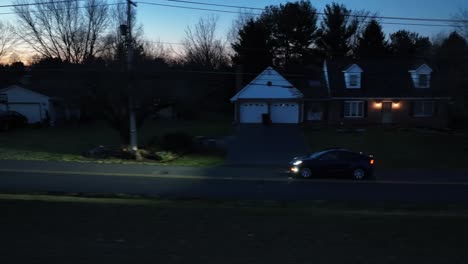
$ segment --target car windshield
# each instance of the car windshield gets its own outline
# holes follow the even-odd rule
[[[325,151],[319,151],[321,152],[316,152],[311,154],[309,157],[309,158],[313,158],[314,159],[319,157],[325,153],[327,152]]]

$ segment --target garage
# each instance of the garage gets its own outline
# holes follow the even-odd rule
[[[262,123],[262,114],[269,114],[272,123],[279,123],[296,124],[301,122],[302,100],[303,94],[281,75],[271,67],[269,67],[260,74],[252,81],[237,93],[231,100],[235,105],[235,121],[239,123]]]
[[[43,119],[41,115],[41,109],[40,104],[36,104],[32,103],[33,104],[28,104],[10,103],[8,106],[10,111],[15,111],[23,115],[28,118],[28,123],[34,123],[41,122]]]
[[[286,102],[282,103],[280,102],[276,102],[278,103],[273,103],[271,106],[271,111],[270,116],[273,123],[299,123],[299,115],[300,111],[299,108],[299,104],[294,102]]]
[[[262,121],[262,115],[266,113],[268,113],[268,104],[264,102],[244,102],[246,103],[241,103],[240,108],[240,122],[245,123],[261,123]]]
[[[47,96],[31,90],[15,85],[2,89],[0,89],[0,111],[15,111],[23,115],[27,118],[29,124],[35,124],[33,123],[43,122],[47,120],[51,122],[51,124],[55,122],[54,117],[55,112],[52,106],[51,98]]]

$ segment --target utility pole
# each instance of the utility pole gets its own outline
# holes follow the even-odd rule
[[[132,27],[132,14],[131,10],[132,6],[136,6],[136,4],[130,0],[127,0],[127,36],[126,40],[127,44],[127,56],[128,92],[129,129],[130,137],[130,151],[135,154],[138,149],[137,142],[137,133],[135,113],[134,105],[133,86],[133,50]]]

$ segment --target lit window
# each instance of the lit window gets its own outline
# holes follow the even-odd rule
[[[362,101],[346,101],[344,104],[344,117],[364,117],[364,102]]]

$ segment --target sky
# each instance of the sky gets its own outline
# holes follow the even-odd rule
[[[186,27],[195,25],[199,19],[210,15],[214,15],[218,16],[218,29],[217,33],[219,37],[225,38],[233,22],[239,15],[209,11],[193,10],[169,7],[157,6],[140,3],[137,7],[137,19],[139,23],[143,25],[145,35],[152,41],[158,41],[170,43],[179,43],[184,39]],[[449,19],[461,8],[468,8],[468,0],[343,0],[335,2],[341,3],[353,10],[359,10],[364,9],[376,13],[381,16],[387,16]],[[383,24],[384,31],[388,34],[396,31],[400,29],[407,29],[432,38],[440,32],[449,32],[452,27],[395,25]],[[208,3],[262,8],[269,5],[276,5],[289,2],[285,0],[188,0]],[[188,6],[193,7],[226,10],[237,12],[241,10],[236,8],[218,7],[172,2],[169,0],[140,0],[143,2],[147,2],[170,5]],[[334,2],[330,0],[311,0],[313,5],[319,12],[323,12],[325,5]],[[5,15],[1,14],[5,12],[11,12],[11,8],[0,8],[0,19],[2,21],[9,21],[14,23],[15,15]],[[413,23],[423,23],[418,21],[401,21],[387,20],[382,22]],[[0,5],[10,4],[14,0],[0,0]],[[448,24],[445,22],[424,22],[432,24]],[[171,45],[175,48],[179,45]]]
[[[233,20],[239,15],[204,11],[199,11],[157,6],[152,6],[140,4],[137,8],[138,10],[138,19],[144,26],[145,33],[154,40],[159,40],[163,42],[179,42],[185,37],[185,29],[190,25],[194,25],[201,17],[213,14],[219,16],[218,25],[219,27],[218,34],[224,37],[231,26]],[[468,8],[468,1],[464,0],[344,0],[336,2],[343,4],[353,10],[365,9],[377,13],[381,16],[415,17],[422,18],[451,18],[454,13],[460,8]],[[391,25],[383,24],[384,30],[387,34],[402,29],[406,29],[418,32],[423,35],[432,37],[442,31],[450,31],[450,27]],[[288,2],[283,0],[236,0],[232,1],[214,0],[197,0],[200,2],[262,8],[269,5],[275,5]],[[165,4],[191,6],[203,8],[221,9],[235,11],[239,11],[239,9],[231,8],[204,6],[189,4],[176,3],[165,0],[147,0],[152,2]],[[328,0],[316,0],[311,2],[321,13],[326,5],[333,1]],[[389,21],[386,22],[419,23],[421,22],[403,21]],[[448,24],[441,22],[425,22],[433,24]]]

